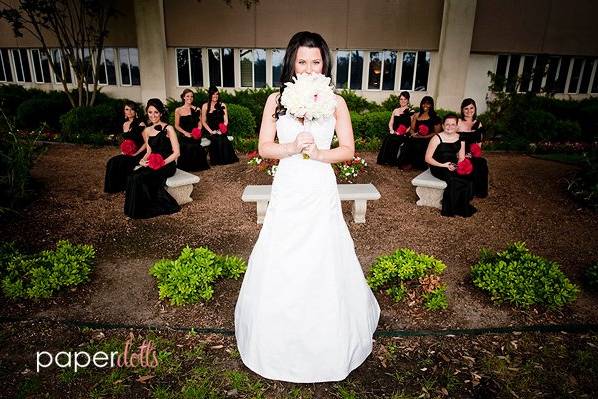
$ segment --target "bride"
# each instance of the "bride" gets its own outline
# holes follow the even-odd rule
[[[265,105],[259,138],[259,153],[263,158],[281,159],[272,186],[271,197],[261,232],[251,254],[235,310],[235,332],[241,358],[247,367],[265,378],[300,383],[309,383],[342,380],[365,360],[372,350],[372,336],[378,323],[380,310],[377,302],[366,282],[354,248],[354,244],[343,217],[336,181],[331,164],[352,159],[354,152],[354,139],[348,108],[342,97],[336,96],[337,105],[333,116],[303,122],[288,114],[279,101],[286,83],[299,73],[331,75],[331,58],[327,44],[318,33],[300,32],[292,37],[287,47],[281,77],[281,92],[271,94]],[[334,130],[339,140],[339,148],[329,149]],[[302,153],[310,156],[305,160]]]

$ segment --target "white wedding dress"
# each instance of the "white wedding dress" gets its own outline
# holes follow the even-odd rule
[[[252,251],[235,310],[235,332],[240,355],[245,365],[258,374],[270,379],[301,383],[340,381],[365,360],[372,350],[372,336],[378,323],[380,311],[379,306],[365,279],[354,249],[354,244],[343,217],[334,173],[330,164],[312,160],[305,160],[300,154],[281,160],[273,182],[270,201],[259,237]],[[293,142],[299,132],[306,130],[311,132],[319,149],[329,149],[335,126],[335,119],[331,117],[315,121],[306,121],[306,127],[289,115],[282,115],[276,122],[279,143]]]

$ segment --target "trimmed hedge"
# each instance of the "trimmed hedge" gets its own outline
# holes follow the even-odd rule
[[[61,96],[51,95],[45,96],[35,97],[24,101],[19,105],[16,111],[16,123],[18,127],[28,129],[36,129],[45,123],[47,127],[53,130],[60,130],[60,125],[59,118],[71,108],[69,103],[64,101],[66,98],[61,98]]]
[[[256,122],[254,117],[250,110],[243,106],[235,104],[228,104],[229,132],[236,138],[257,138],[256,129]]]
[[[104,144],[109,134],[117,134],[121,131],[123,122],[122,113],[115,110],[115,104],[103,104],[98,106],[88,107],[81,107],[72,109],[60,117],[60,122],[64,141],[92,144]]]

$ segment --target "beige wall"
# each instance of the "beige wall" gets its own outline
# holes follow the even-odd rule
[[[582,55],[598,55],[598,25],[595,20],[598,13],[598,1],[592,0],[569,0],[565,2],[554,0],[478,0],[475,25],[472,41],[472,52],[496,53],[500,52],[513,53],[536,53]]]
[[[116,5],[120,13],[111,20],[108,27],[109,33],[105,46],[108,47],[112,46],[117,47],[136,47],[137,40],[136,35],[135,21],[133,9],[133,0],[119,0]],[[24,36],[20,38],[16,38],[10,25],[5,20],[0,20],[0,47],[40,47],[39,41],[34,36],[27,32],[23,32]],[[57,41],[51,34],[47,36],[47,44],[51,47],[57,46]]]
[[[396,49],[411,49],[436,50],[441,27],[443,0],[431,0],[423,8],[420,0],[376,0],[372,1],[352,0],[307,0],[299,2],[291,0],[262,0],[248,11],[239,2],[233,1],[231,7],[226,6],[223,0],[190,1],[186,0],[169,0],[164,2],[167,45],[173,47],[226,47],[285,48],[293,33],[304,30],[315,31],[323,35],[331,48]]]

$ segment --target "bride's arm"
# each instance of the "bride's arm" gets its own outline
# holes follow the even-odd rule
[[[259,154],[262,158],[275,159],[280,159],[300,153],[304,147],[313,142],[313,136],[303,133],[298,134],[295,142],[281,144],[273,142],[276,136],[276,121],[273,115],[276,110],[278,93],[273,93],[268,98],[264,109],[259,137],[258,150]]]
[[[349,111],[345,101],[341,96],[337,95],[337,104],[335,113],[336,123],[335,129],[339,141],[339,145],[337,148],[326,150],[320,150],[314,145],[310,145],[307,151],[305,151],[310,157],[311,159],[329,163],[334,163],[352,160],[354,156],[354,139],[352,126]]]

